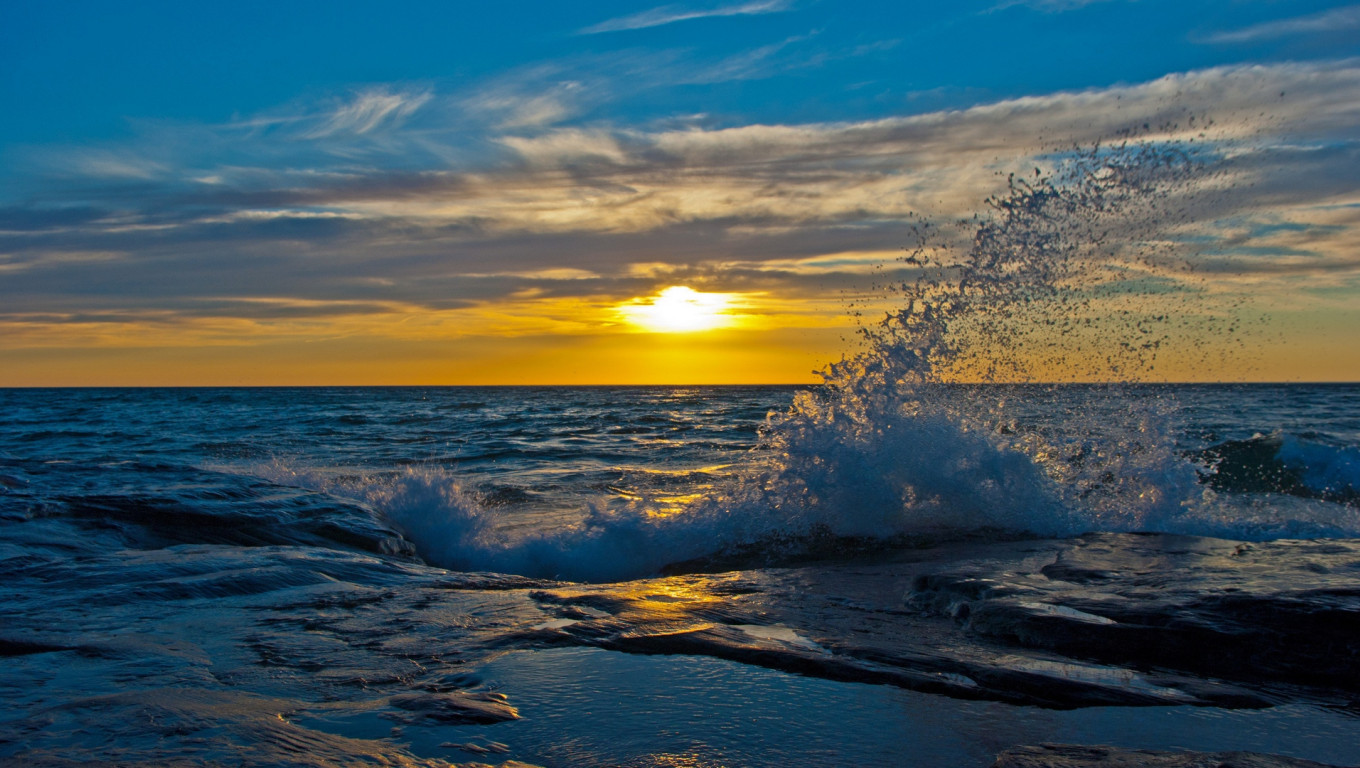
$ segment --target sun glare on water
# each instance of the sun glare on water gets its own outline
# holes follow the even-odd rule
[[[629,323],[646,331],[660,333],[684,333],[711,330],[735,325],[736,317],[730,312],[733,294],[699,292],[685,286],[672,286],[651,297],[633,300],[616,308],[620,316]]]

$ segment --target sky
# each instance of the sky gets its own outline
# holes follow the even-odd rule
[[[879,285],[910,273],[900,260],[918,222],[967,218],[1005,188],[1007,174],[1050,167],[1056,146],[1089,146],[1146,124],[1157,141],[1197,137],[1231,162],[1214,180],[1222,192],[1178,226],[1200,305],[1191,311],[1249,317],[1222,361],[1167,349],[1156,376],[1176,380],[1360,380],[1360,4],[1301,0],[988,0],[944,3],[777,0],[653,3],[243,2],[51,2],[0,5],[0,386],[435,384],[805,383],[852,347],[857,322],[890,304]]]

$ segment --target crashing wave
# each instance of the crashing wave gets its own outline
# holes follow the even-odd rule
[[[714,568],[831,555],[960,536],[1069,536],[1088,531],[1159,531],[1252,538],[1360,535],[1355,508],[1253,506],[1225,500],[1222,483],[1200,483],[1204,465],[1176,450],[1176,404],[1169,395],[1131,386],[1152,376],[1163,351],[1212,367],[1233,350],[1237,321],[1232,312],[1210,312],[1194,283],[1178,235],[1218,179],[1217,157],[1210,144],[1130,139],[1116,145],[1073,149],[1048,156],[1049,172],[1011,178],[976,217],[946,228],[920,221],[915,244],[902,259],[914,277],[887,288],[896,308],[863,329],[860,350],[825,368],[823,385],[797,395],[788,410],[770,416],[757,447],[728,482],[679,510],[641,498],[609,507],[590,507],[580,521],[549,530],[513,531],[500,524],[493,506],[446,470],[425,468],[354,482],[312,477],[303,484],[360,499],[383,512],[428,561],[447,567],[599,581],[645,576],[671,566]],[[1035,383],[1054,380],[1119,382],[1082,390]],[[1035,398],[1062,405],[1032,418]]]

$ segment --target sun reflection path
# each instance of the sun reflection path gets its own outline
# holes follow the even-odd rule
[[[734,294],[722,293],[707,293],[696,291],[686,286],[673,286],[663,290],[653,297],[639,299],[620,305],[616,309],[620,316],[629,323],[646,331],[657,333],[684,333],[711,330],[735,325],[737,318],[731,311]]]

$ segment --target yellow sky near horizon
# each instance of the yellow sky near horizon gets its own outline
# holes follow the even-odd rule
[[[619,303],[545,299],[527,300],[516,309],[496,306],[477,317],[465,310],[440,319],[427,314],[348,318],[331,322],[323,335],[312,323],[243,329],[238,319],[221,326],[205,319],[198,327],[148,325],[142,333],[128,334],[124,325],[109,328],[107,337],[86,328],[63,344],[50,335],[26,346],[0,340],[0,386],[295,386],[346,385],[608,385],[805,384],[820,381],[817,371],[859,348],[857,326],[841,301],[780,301],[766,295],[692,292],[708,317],[663,319],[642,315],[631,320],[628,313],[664,304],[665,290]],[[1360,308],[1349,311],[1297,308],[1278,312],[1261,326],[1220,338],[1169,337],[1152,370],[1136,372],[1144,381],[1355,381],[1360,355],[1351,335],[1360,324]],[[1035,374],[1039,380],[1097,380],[1077,361],[1070,370]],[[704,296],[721,296],[721,302],[705,303]]]
[[[194,322],[143,322],[130,334],[127,322],[113,322],[102,328],[84,324],[73,332],[60,324],[29,327],[26,345],[21,335],[0,341],[0,358],[11,362],[0,369],[0,386],[463,385],[731,384],[808,383],[818,379],[814,372],[841,355],[853,328],[840,300],[789,302],[758,294],[699,292],[673,285],[652,295],[623,301],[536,298],[440,313],[413,310],[329,318],[324,324],[313,320],[244,321],[237,318],[202,318]]]

